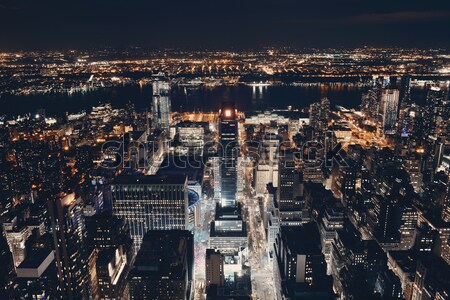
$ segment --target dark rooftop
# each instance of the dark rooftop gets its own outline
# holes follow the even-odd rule
[[[183,175],[178,174],[178,175],[174,174],[172,175],[147,175],[149,176],[143,175],[120,175],[114,179],[112,185],[131,184],[184,184],[187,178]]]
[[[201,157],[196,157],[197,159],[192,158],[185,156],[167,155],[161,165],[156,175],[157,176],[165,176],[169,177],[178,176],[182,175],[188,178],[189,181],[198,181],[200,184],[203,176],[204,164]]]
[[[281,226],[281,234],[287,243],[290,250],[295,253],[300,254],[321,254],[321,247],[320,236],[318,226],[313,222],[310,223],[307,223],[301,226],[289,227],[291,226]]]
[[[32,252],[28,255],[27,255],[25,259],[18,267],[18,268],[23,269],[34,269],[38,268],[49,255],[52,251],[51,249],[45,248],[44,249],[40,249]]]
[[[175,279],[182,279],[188,267],[186,260],[190,261],[189,255],[193,254],[193,235],[189,231],[183,230],[159,230],[157,231],[150,231],[144,236],[142,245],[136,257],[134,267],[131,276],[143,276],[153,278],[159,280],[163,277]]]

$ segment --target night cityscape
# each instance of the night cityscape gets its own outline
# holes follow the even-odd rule
[[[292,0],[270,1],[152,1],[132,0],[127,3],[99,0],[74,2],[7,0],[0,3],[0,299],[47,300],[56,299],[93,300],[450,300],[450,38],[450,1],[400,1],[319,0],[310,3]]]

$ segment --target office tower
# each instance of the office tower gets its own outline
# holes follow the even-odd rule
[[[190,299],[193,277],[193,235],[189,231],[183,230],[162,230],[158,231],[150,231],[144,236],[141,247],[137,255],[134,266],[129,275],[129,289],[130,299],[159,299],[182,300]]]
[[[55,252],[57,271],[61,292],[64,299],[88,299],[88,255],[85,243],[86,241],[86,234],[82,212],[82,204],[80,198],[76,198],[74,193],[73,194],[61,195],[58,198],[48,202],[51,225],[51,229],[53,236]]]
[[[187,181],[186,177],[181,175],[167,176],[159,176],[123,175],[117,177],[111,185],[113,208],[113,214],[120,218],[124,218],[129,222],[131,234],[135,244],[135,253],[139,250],[144,235],[150,230],[179,230],[186,229],[188,224],[188,194]]]
[[[211,160],[212,169],[214,180],[213,179],[214,189],[214,199],[216,202],[220,202],[221,196],[221,173],[220,175],[221,169],[221,161],[220,157],[212,157]]]
[[[9,299],[11,295],[13,284],[13,278],[15,277],[14,266],[13,258],[6,240],[3,236],[0,236],[0,265],[2,266],[0,269],[0,299]]]
[[[120,218],[104,211],[103,213],[97,214],[86,220],[87,238],[87,246],[101,250],[116,248],[119,246],[124,246],[126,251],[134,254],[133,241],[130,234],[130,226],[125,218]]]
[[[127,298],[128,290],[126,287],[126,278],[134,258],[134,245],[130,233],[130,229],[127,221],[123,218],[119,218],[106,212],[94,215],[86,220],[87,234],[87,246],[91,255],[89,261],[91,292],[94,299],[98,298],[103,299],[118,299]]]
[[[367,298],[357,298],[352,294],[361,294],[361,290],[367,289],[366,293],[362,291],[364,295],[373,292],[373,287],[380,271],[385,270],[387,263],[387,258],[383,250],[375,240],[363,240],[361,234],[353,224],[348,220],[346,220],[342,229],[336,232],[336,237],[332,243],[331,266],[334,282],[334,290],[339,294],[345,296],[353,295],[353,299],[369,299]]]
[[[97,280],[97,291],[96,296],[100,299],[116,299],[114,300],[127,299],[128,294],[127,277],[129,265],[124,247],[120,246],[104,250],[98,252],[98,257],[96,261],[96,269],[95,269]]]
[[[325,299],[333,294],[332,289],[332,277],[326,275],[326,264],[324,256],[321,250],[319,232],[316,223],[306,223],[299,227],[282,227],[276,242],[275,250],[277,258],[277,263],[275,267],[280,275],[280,283],[275,283],[280,285],[284,297],[289,298],[295,295],[314,295],[317,297],[321,296]]]
[[[376,280],[374,289],[381,297],[377,299],[395,300],[393,299],[400,300],[404,300],[403,292],[400,280],[395,274],[394,272],[387,268],[379,273]]]
[[[399,247],[404,250],[409,249],[413,246],[415,234],[415,230],[417,226],[418,218],[418,213],[416,209],[410,204],[404,204],[399,207],[400,221],[399,229],[400,233],[400,242]]]
[[[219,112],[219,146],[221,189],[221,200],[220,202],[223,207],[230,206],[234,206],[236,202],[237,184],[237,162],[239,154],[238,125],[238,118],[237,111],[233,102],[224,102]]]
[[[316,130],[320,128],[320,104],[318,103],[314,103],[310,105],[309,110],[309,124],[312,128]]]
[[[9,245],[14,261],[14,266],[17,267],[25,258],[27,254],[26,251],[26,241],[34,234],[39,236],[45,233],[45,226],[41,211],[30,212],[30,207],[24,205],[19,208],[15,208],[7,220],[3,224],[3,233]]]
[[[430,227],[428,223],[424,222],[422,222],[416,230],[414,246],[414,250],[418,252],[418,253],[422,253],[431,254],[433,250],[435,244],[439,237],[438,232]]]
[[[267,192],[264,196],[264,202],[265,204],[263,210],[265,212],[264,216],[264,226],[266,231],[267,249],[268,258],[271,263],[274,258],[274,249],[275,241],[279,232],[281,224],[280,223],[279,209],[275,205],[275,200],[276,190],[272,184],[268,184]]]
[[[210,227],[210,232],[209,247],[215,249],[231,251],[240,251],[246,247],[248,243],[247,230],[246,222],[243,221],[241,213],[241,204],[237,203],[235,207],[221,207],[220,204],[216,204],[215,218]]]
[[[327,274],[329,275],[331,274],[332,244],[337,235],[337,231],[343,229],[344,223],[344,213],[343,209],[336,207],[331,208],[327,208],[319,224],[320,228],[321,240],[322,251],[325,257],[325,260],[327,264]]]
[[[174,131],[174,135],[176,138],[177,146],[174,153],[181,155],[186,156],[203,156],[203,150],[205,142],[205,134],[210,134],[209,125],[207,122],[201,122],[181,121],[175,125]]]
[[[257,167],[255,171],[255,191],[257,195],[263,195],[266,191],[267,185],[270,183],[277,188],[278,184],[278,150],[280,142],[280,137],[278,133],[266,132],[262,139],[262,145],[261,149],[255,149],[255,152],[259,150],[262,151],[258,158],[258,163]]]
[[[338,171],[337,186],[341,196],[343,202],[346,206],[352,203],[352,199],[355,195],[356,191],[357,168],[357,164],[351,160],[347,160],[347,166],[341,166]]]
[[[159,75],[152,84],[153,96],[152,100],[153,128],[157,128],[169,131],[170,119],[171,108],[170,93],[170,84],[168,80]]]
[[[206,249],[205,273],[206,275],[206,286],[215,285],[220,286],[224,285],[224,256],[218,250],[212,249]]]
[[[29,253],[24,261],[16,268],[17,276],[15,280],[15,296],[19,299],[58,299],[59,297],[57,273],[54,252],[49,248],[43,248]]]
[[[396,128],[397,120],[398,116],[399,96],[399,90],[395,89],[383,89],[381,93],[381,101],[380,106],[381,104],[382,124],[382,128],[384,132],[390,134],[395,132]]]
[[[411,101],[411,77],[409,74],[401,77],[399,97],[400,103],[399,107],[398,128],[398,132],[402,134],[402,135],[406,135],[410,133],[409,127],[410,123],[409,112],[412,104]]]
[[[421,161],[420,157],[417,153],[413,153],[413,154],[407,156],[403,161],[403,168],[408,172],[410,180],[410,182],[415,192],[418,193],[421,191],[423,180],[423,176],[420,169],[420,165]]]
[[[281,152],[280,151],[278,174],[277,204],[280,214],[281,225],[288,225],[297,226],[301,224],[303,215],[302,210],[304,208],[304,204],[302,192],[302,186],[300,183],[300,174],[295,168],[296,165],[294,149],[287,149]]]
[[[323,97],[320,102],[315,103],[311,104],[310,108],[309,117],[309,125],[313,128],[318,132],[323,132],[327,130],[328,125],[328,121],[330,114],[330,102],[327,97]]]
[[[428,92],[425,105],[423,112],[423,126],[425,136],[443,137],[447,137],[448,129],[448,119],[450,112],[450,104],[447,98],[447,94],[445,90],[438,87],[432,87]]]
[[[432,255],[430,256],[422,257],[417,263],[412,295],[412,300],[419,300],[436,299],[441,300],[448,299],[448,295],[450,295],[450,266],[441,259]]]
[[[279,162],[279,166],[278,179],[279,187],[277,190],[277,194],[278,208],[281,210],[292,210],[299,209],[299,203],[297,203],[295,198],[299,195],[300,191],[299,173],[295,170],[295,160],[294,158],[295,154],[293,149],[289,149],[280,153]]]
[[[364,114],[366,121],[368,121],[370,125],[371,124],[376,124],[378,120],[379,115],[378,113],[379,109],[380,89],[378,88],[374,88],[372,89],[371,89],[366,93],[362,95],[361,106],[361,110]]]
[[[450,187],[447,187],[447,192],[445,197],[443,203],[441,214],[442,219],[446,222],[450,222]]]
[[[408,200],[391,196],[385,197],[378,195],[374,195],[372,198],[372,202],[373,208],[369,210],[369,221],[372,231],[379,242],[383,247],[388,248],[392,247],[404,249],[409,249],[412,245],[414,239],[415,229],[418,218],[418,213]]]

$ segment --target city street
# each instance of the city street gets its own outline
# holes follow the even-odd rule
[[[210,224],[214,218],[215,207],[215,203],[214,199],[209,199],[204,196],[201,203],[202,222],[201,227],[196,227],[194,230],[194,258],[195,262],[194,267],[195,289],[196,293],[195,298],[197,300],[204,299],[203,295],[205,291],[205,260],[206,250],[208,247]]]

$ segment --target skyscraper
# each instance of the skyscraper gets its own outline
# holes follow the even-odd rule
[[[447,137],[448,127],[448,116],[450,112],[450,104],[447,98],[446,91],[438,87],[432,87],[428,92],[426,102],[424,109],[424,132],[426,136],[433,136],[438,137],[443,136]]]
[[[277,203],[280,214],[281,224],[288,226],[297,226],[301,224],[303,215],[302,209],[304,208],[304,200],[302,192],[302,185],[300,182],[300,173],[295,169],[296,165],[295,158],[296,153],[294,149],[286,149],[280,153],[279,162],[278,183],[279,185],[277,189]]]
[[[279,187],[277,190],[277,194],[278,206],[280,210],[291,210],[295,208],[296,187],[298,190],[299,182],[299,175],[295,168],[294,153],[292,149],[288,149],[281,154],[279,158],[279,172],[278,177]]]
[[[131,238],[129,225],[125,219],[112,215],[108,212],[102,212],[87,219],[87,247],[92,253],[89,260],[90,272],[91,295],[93,299],[127,299],[128,291],[126,278],[133,260],[134,254],[133,240]]]
[[[190,299],[191,289],[191,284],[193,281],[193,235],[189,231],[183,230],[165,230],[161,231],[149,231],[145,236],[143,240],[142,246],[136,258],[134,266],[129,275],[130,299],[160,299],[183,300]]]
[[[393,133],[396,129],[396,125],[398,117],[399,95],[399,90],[395,89],[383,89],[381,95],[381,103],[382,123],[382,127],[385,133]]]
[[[328,98],[325,97],[319,102],[311,104],[310,108],[309,119],[310,125],[316,132],[316,136],[320,135],[327,130],[328,126],[328,121],[330,114],[330,102]]]
[[[125,252],[123,246],[116,247],[105,250],[99,252],[97,261],[96,262],[96,273],[98,281],[98,297],[101,299],[127,299],[128,291],[126,291],[127,287],[127,281],[126,279],[129,267]]]
[[[56,265],[54,259],[54,252],[49,248],[45,248],[37,250],[28,253],[26,259],[16,268],[17,276],[14,282],[14,289],[15,299],[55,299],[59,298],[58,289],[57,290],[58,285]]]
[[[87,250],[85,247],[86,234],[82,212],[81,198],[76,198],[74,193],[70,194],[62,195],[58,198],[49,202],[49,210],[55,250],[55,254],[58,277],[62,294],[64,299],[88,299],[88,285]]]
[[[117,177],[111,186],[113,207],[113,214],[119,217],[126,218],[130,226],[131,235],[135,243],[135,252],[139,250],[144,235],[150,230],[182,230],[187,228],[188,220],[188,190],[186,177],[181,175],[177,176],[155,176],[125,175]]]
[[[0,299],[6,299],[10,298],[10,295],[12,291],[13,283],[13,279],[15,275],[14,270],[13,256],[10,251],[8,244],[6,240],[3,236],[0,236],[0,263],[2,267],[0,270]]]
[[[373,88],[375,89],[371,89],[366,93],[362,95],[361,107],[361,111],[365,114],[365,119],[371,123],[376,123],[378,119],[378,113],[380,90],[379,88]]]
[[[219,112],[219,153],[220,157],[221,195],[221,205],[225,207],[228,206],[234,206],[236,202],[237,184],[237,159],[239,155],[238,130],[238,122],[237,111],[233,102],[224,102]]]
[[[170,122],[170,113],[171,109],[170,92],[170,84],[167,79],[162,77],[163,76],[158,76],[152,85],[153,92],[152,103],[153,124],[153,128],[165,129],[168,133]]]
[[[206,262],[205,266],[206,280],[206,286],[213,285],[222,286],[224,283],[224,256],[218,251],[214,249],[206,249]]]
[[[348,167],[343,167],[339,168],[338,173],[337,184],[340,190],[341,196],[343,201],[347,206],[351,201],[352,197],[355,195],[356,189],[357,170],[356,163],[351,160],[347,160]]]
[[[332,277],[326,275],[326,265],[325,258],[321,250],[320,235],[316,223],[312,222],[298,227],[282,227],[275,243],[275,250],[277,258],[275,266],[280,275],[277,284],[281,287],[284,298],[294,299],[297,294],[314,295],[319,299],[329,299],[332,294]],[[306,297],[303,299],[316,299],[313,297]]]

